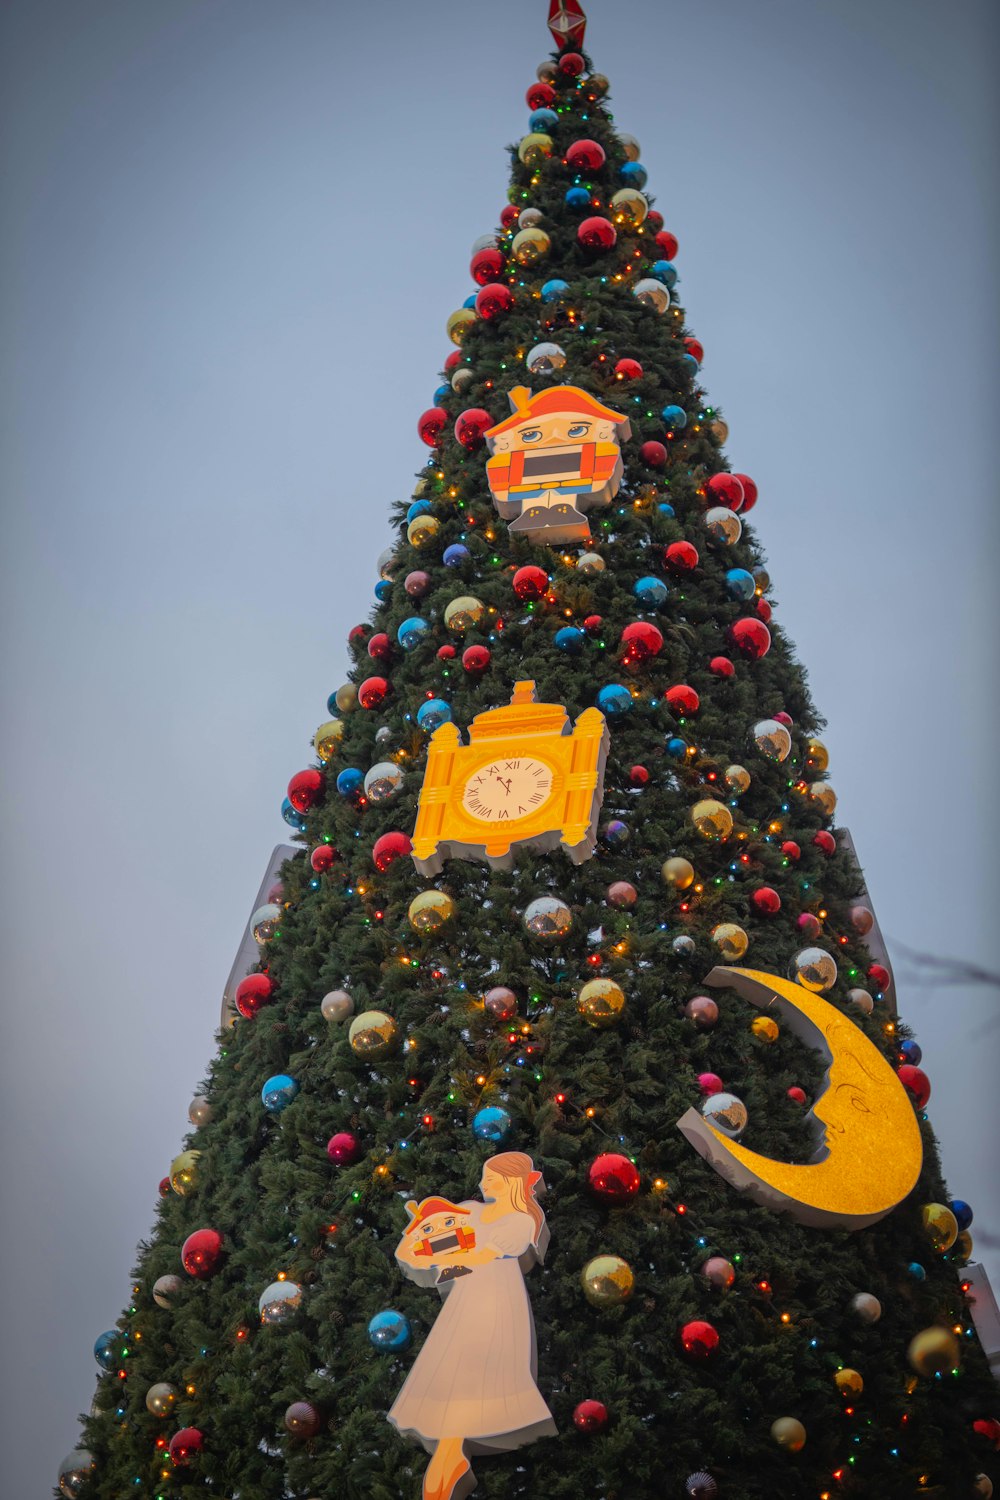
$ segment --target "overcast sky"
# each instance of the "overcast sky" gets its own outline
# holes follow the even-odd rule
[[[545,0],[477,7],[455,0],[349,6],[333,0],[9,0],[2,10],[3,179],[0,479],[4,506],[4,1039],[4,1492],[44,1495],[94,1389],[93,1341],[126,1303],[132,1261],[213,1046],[220,994],[272,846],[284,836],[278,805],[346,668],[345,632],[368,612],[391,500],[408,494],[425,452],[414,431],[448,349],[444,319],[469,294],[469,245],[495,225],[507,188],[505,145],[527,129],[523,95],[548,47]],[[775,597],[828,722],[832,777],[889,942],[1000,969],[996,871],[998,759],[996,409],[996,9],[982,0],[730,0],[590,0],[589,48],[611,82],[617,123],[640,139],[653,193],[679,241],[683,304],[706,349],[704,382],[731,425],[730,460],[761,487],[754,522],[770,558]],[[894,947],[901,1008],[921,1039],[949,1186],[977,1210],[973,1233],[1000,1284],[998,991],[915,984]]]

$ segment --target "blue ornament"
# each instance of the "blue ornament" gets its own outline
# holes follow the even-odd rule
[[[676,513],[673,506],[666,502],[659,502],[657,508],[659,513],[667,517],[674,517]]]
[[[613,819],[599,829],[601,841],[613,849],[621,847],[629,841],[630,831],[627,825],[621,820]]]
[[[422,515],[430,513],[432,509],[431,502],[426,499],[420,499],[411,503],[406,512],[406,520],[409,522]]]
[[[640,162],[628,161],[619,168],[619,176],[623,183],[630,187],[641,189],[645,186],[648,176],[646,169]]]
[[[297,831],[304,831],[306,827],[306,821],[286,796],[281,805],[281,815],[284,821],[293,829]]]
[[[683,408],[674,404],[665,406],[662,410],[661,416],[668,429],[678,430],[687,427],[687,413]]]
[[[549,108],[539,108],[531,113],[529,117],[529,131],[533,133],[537,132],[547,134],[551,128],[559,125],[559,116],[555,111]]]
[[[912,1262],[907,1267],[908,1273],[913,1279],[919,1282],[923,1282],[926,1277],[926,1271],[922,1264],[918,1262]]]
[[[637,580],[633,587],[633,594],[642,603],[651,607],[659,607],[667,601],[669,591],[666,584],[659,577],[648,575]]]
[[[391,597],[392,587],[391,580],[382,579],[375,585],[374,592],[377,602],[384,603]]]
[[[476,300],[478,293],[472,294],[466,298],[462,305],[464,309],[475,309],[476,304]]]
[[[340,719],[341,713],[337,700],[337,690],[336,690],[328,696],[326,707],[328,712],[332,718]]]
[[[566,191],[564,200],[567,207],[575,209],[585,209],[591,206],[591,194],[589,190],[581,186],[573,186]]]
[[[382,1352],[396,1352],[404,1350],[410,1346],[412,1336],[410,1324],[405,1315],[395,1310],[385,1310],[375,1315],[368,1324],[368,1336],[373,1347]]]
[[[949,1200],[949,1206],[957,1221],[960,1231],[968,1229],[973,1221],[973,1211],[970,1205],[962,1199]]]
[[[419,727],[427,732],[431,732],[452,719],[451,707],[448,703],[440,699],[433,699],[423,702],[417,713],[417,722]]]
[[[569,284],[564,280],[556,278],[548,281],[542,285],[540,294],[543,302],[550,303],[561,299],[570,291]]]
[[[682,356],[682,361],[686,370],[692,377],[698,374],[699,367],[699,363],[697,359],[689,353],[685,352]]]
[[[649,275],[660,281],[672,290],[678,279],[678,273],[676,267],[668,260],[663,259],[655,261],[650,269]]]
[[[397,627],[397,640],[400,646],[406,651],[410,651],[416,648],[428,633],[430,628],[428,622],[420,617],[409,617]]]
[[[272,1113],[280,1113],[292,1102],[299,1090],[299,1084],[288,1074],[276,1074],[267,1080],[261,1089],[261,1099],[265,1109]]]
[[[577,627],[571,626],[566,626],[559,629],[554,636],[554,643],[557,649],[571,655],[580,655],[585,642],[585,633]]]
[[[667,740],[665,746],[666,754],[673,759],[680,760],[685,758],[687,750],[687,742],[679,737],[674,736]]]
[[[449,384],[440,386],[434,391],[433,404],[439,405],[453,393],[452,387]]]
[[[101,1334],[95,1342],[93,1351],[95,1359],[101,1369],[108,1372],[114,1371],[120,1367],[120,1360],[118,1348],[123,1339],[117,1330],[112,1329]]]
[[[445,565],[455,568],[460,567],[470,560],[471,556],[470,550],[463,543],[455,543],[446,547],[442,555],[442,560]]]
[[[495,1144],[500,1144],[508,1138],[512,1127],[511,1116],[506,1110],[498,1106],[489,1106],[479,1110],[473,1118],[472,1127],[476,1138]]]
[[[737,600],[746,601],[754,597],[756,590],[756,582],[753,576],[749,571],[739,568],[733,568],[726,571],[726,588],[730,595]]]
[[[905,1062],[914,1066],[918,1066],[922,1060],[922,1049],[916,1041],[911,1039],[903,1039],[899,1045],[899,1050]]]
[[[363,787],[364,779],[364,773],[358,768],[350,767],[342,770],[336,778],[336,787],[339,794],[345,798],[351,798],[358,794]]]
[[[605,685],[598,691],[596,700],[597,706],[609,719],[620,719],[629,713],[632,707],[632,697],[627,687],[617,683]]]

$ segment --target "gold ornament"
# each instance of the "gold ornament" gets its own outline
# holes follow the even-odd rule
[[[968,1230],[961,1230],[957,1237],[952,1252],[952,1261],[961,1266],[967,1264],[974,1252],[974,1246],[971,1234]]]
[[[521,266],[530,266],[535,264],[547,255],[551,247],[550,236],[543,230],[536,227],[528,227],[518,232],[513,239],[511,249],[515,259]]]
[[[473,308],[460,308],[451,314],[447,320],[446,331],[448,338],[456,345],[460,345],[469,329],[477,320],[477,316]]]
[[[923,1330],[912,1339],[908,1347],[908,1358],[912,1367],[919,1375],[930,1376],[944,1373],[958,1367],[960,1360],[960,1348],[957,1338],[950,1330],[940,1326],[932,1326]]]
[[[751,776],[748,770],[741,765],[735,764],[727,767],[724,773],[724,778],[728,786],[738,794],[744,793],[749,787],[751,783]]]
[[[837,797],[833,788],[827,782],[817,781],[810,784],[808,788],[808,795],[813,803],[825,817],[832,817],[837,804]]]
[[[349,1029],[349,1043],[355,1054],[367,1060],[377,1060],[387,1056],[397,1048],[398,1030],[395,1020],[383,1011],[369,1010],[354,1017]]]
[[[661,873],[666,884],[677,890],[684,890],[690,887],[695,877],[694,867],[687,859],[681,856],[671,856],[663,864]]]
[[[630,134],[619,131],[618,140],[624,150],[627,161],[638,162],[641,158],[641,149],[639,141]]]
[[[581,1278],[583,1289],[588,1302],[597,1307],[608,1307],[620,1304],[631,1296],[634,1286],[634,1274],[627,1262],[617,1256],[607,1254],[594,1257],[584,1267]]]
[[[806,741],[805,769],[813,774],[822,774],[828,769],[829,761],[829,753],[827,748],[821,740],[811,737]]]
[[[343,737],[344,729],[343,721],[339,719],[330,720],[319,726],[313,738],[313,745],[319,759],[325,763],[329,761],[338,750]]]
[[[444,623],[453,634],[462,634],[480,623],[485,613],[485,605],[478,599],[471,596],[460,596],[450,601],[444,611]]]
[[[788,1416],[777,1419],[771,1426],[770,1433],[772,1438],[778,1446],[790,1452],[799,1452],[805,1444],[807,1438],[806,1429],[798,1419]]]
[[[716,925],[711,931],[711,938],[718,948],[723,960],[733,962],[741,958],[747,951],[749,944],[749,937],[743,928],[734,923],[727,922]]]
[[[551,156],[554,148],[552,137],[542,132],[531,132],[521,139],[518,148],[518,156],[522,164],[530,166],[539,164]]]
[[[725,444],[729,436],[729,428],[727,423],[721,418],[715,418],[710,425],[710,430],[717,441],[721,445]]]
[[[611,199],[611,217],[616,224],[637,227],[645,220],[649,207],[648,201],[642,193],[636,189],[627,187],[616,192]]]
[[[798,951],[791,964],[792,975],[796,982],[812,993],[824,993],[830,990],[836,981],[838,972],[836,961],[828,951],[818,947],[809,947]]]
[[[599,554],[592,552],[582,553],[577,562],[577,570],[585,575],[593,575],[604,571],[606,567],[605,559]]]
[[[864,1387],[864,1382],[860,1373],[856,1369],[846,1367],[834,1372],[834,1382],[839,1392],[843,1395],[848,1396],[862,1394]]]
[[[436,932],[453,917],[456,908],[454,900],[442,890],[427,890],[415,897],[408,908],[408,919],[412,927],[419,932]]]
[[[940,1254],[947,1252],[955,1244],[959,1232],[957,1220],[951,1209],[941,1203],[929,1203],[922,1206],[921,1215],[924,1232],[933,1249]]]
[[[769,1044],[776,1042],[780,1034],[779,1024],[773,1018],[766,1016],[758,1016],[751,1022],[751,1030],[753,1034],[763,1041]]]
[[[358,698],[356,685],[352,683],[346,683],[337,689],[335,696],[335,701],[338,709],[343,713],[353,711],[357,706]]]
[[[179,1154],[172,1162],[170,1168],[170,1181],[172,1190],[180,1196],[185,1196],[196,1186],[197,1172],[197,1164],[201,1153],[194,1150],[188,1150]]]
[[[148,1411],[153,1415],[160,1418],[164,1418],[172,1414],[178,1400],[178,1392],[174,1386],[166,1382],[159,1382],[149,1387],[145,1397],[145,1404]]]
[[[733,818],[729,809],[723,804],[714,799],[706,798],[696,803],[691,810],[691,818],[695,828],[707,839],[716,840],[725,840],[733,830]]]
[[[606,978],[595,978],[582,986],[577,998],[577,1008],[580,1015],[592,1026],[598,1029],[604,1029],[617,1023],[625,1004],[625,996],[623,991],[613,980]]]
[[[408,523],[407,530],[407,538],[411,545],[417,548],[424,546],[433,540],[440,528],[440,522],[433,516],[426,514],[421,514]]]

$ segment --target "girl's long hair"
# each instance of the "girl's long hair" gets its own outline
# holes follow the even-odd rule
[[[490,1170],[505,1178],[509,1185],[511,1201],[516,1209],[529,1215],[535,1227],[534,1244],[543,1251],[547,1234],[542,1235],[546,1227],[544,1214],[536,1198],[536,1186],[541,1182],[542,1174],[535,1169],[532,1159],[523,1152],[504,1152],[489,1158],[485,1164]]]

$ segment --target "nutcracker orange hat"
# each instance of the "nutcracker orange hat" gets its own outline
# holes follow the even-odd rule
[[[485,438],[489,440],[529,419],[563,413],[614,422],[617,428],[620,442],[630,437],[630,426],[628,417],[609,408],[578,387],[564,385],[547,389],[533,396],[528,387],[518,386],[508,392],[513,414],[486,431]]]
[[[459,1214],[465,1216],[469,1215],[469,1210],[441,1197],[430,1197],[418,1203],[414,1200],[408,1200],[405,1205],[412,1218],[404,1233],[404,1237],[413,1232],[424,1219],[440,1213]]]

